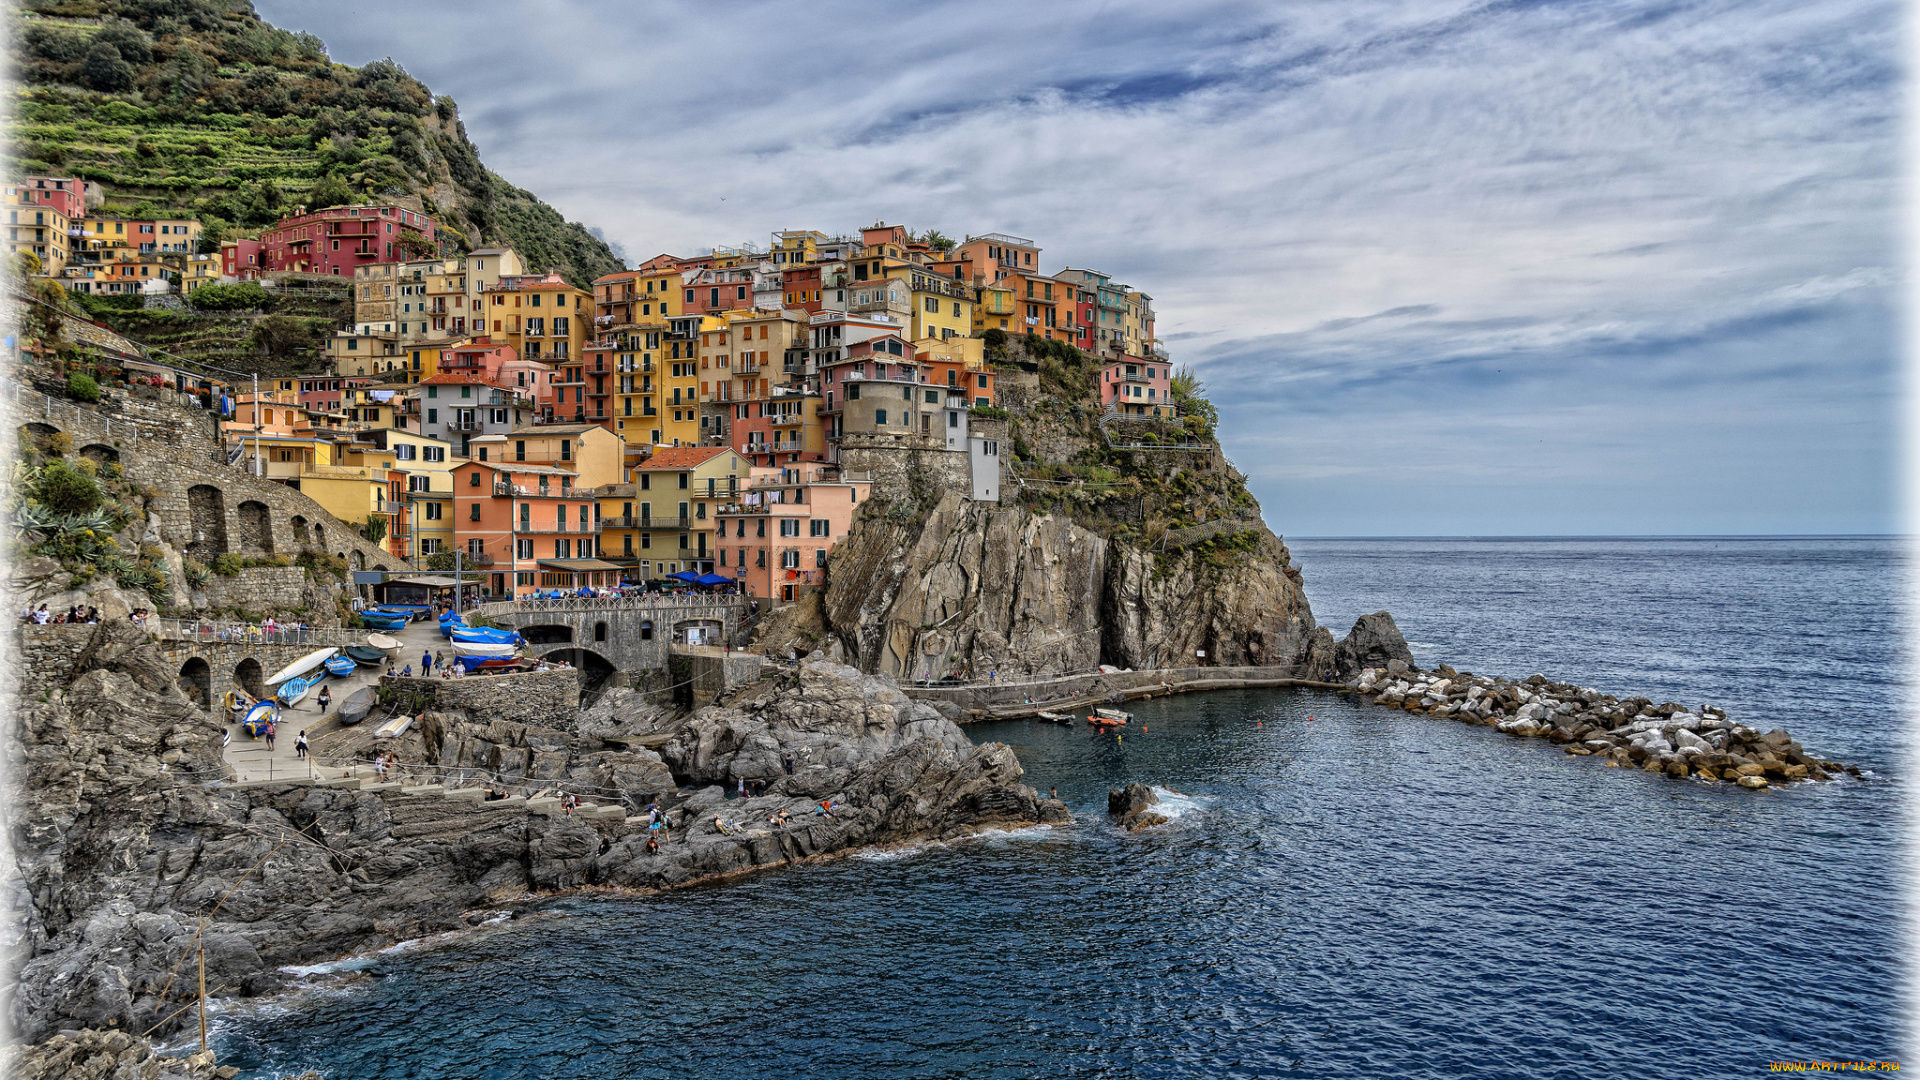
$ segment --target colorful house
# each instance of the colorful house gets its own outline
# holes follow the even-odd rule
[[[638,574],[641,578],[660,577],[687,570],[703,573],[714,571],[713,539],[717,508],[736,498],[752,467],[748,461],[728,447],[661,447],[651,457],[633,469],[637,515],[634,529],[640,537]]]
[[[1175,413],[1170,391],[1171,372],[1168,363],[1130,358],[1108,364],[1100,371],[1100,401],[1108,410],[1130,415],[1170,416]]]
[[[854,478],[833,465],[805,464],[774,468],[756,468],[738,496],[715,510],[715,573],[736,578],[750,595],[791,603],[810,589],[824,584],[831,548],[849,532],[860,505],[870,496],[871,483],[864,477]]]

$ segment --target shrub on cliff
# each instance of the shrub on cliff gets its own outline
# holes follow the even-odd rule
[[[74,400],[90,404],[99,402],[101,396],[98,384],[90,375],[78,371],[69,375],[66,384],[66,394]]]
[[[203,285],[188,294],[187,300],[193,306],[201,310],[259,310],[270,304],[273,295],[258,284],[250,281],[227,285]]]
[[[105,495],[98,481],[92,476],[70,466],[63,459],[50,462],[40,470],[32,485],[31,498],[56,513],[70,515],[82,515],[98,509],[104,501]]]
[[[244,566],[242,559],[239,555],[232,553],[222,553],[213,559],[210,568],[213,572],[223,577],[232,577],[237,575]]]

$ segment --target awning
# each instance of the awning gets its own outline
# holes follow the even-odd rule
[[[699,576],[692,571],[683,571],[678,573],[666,575],[668,578],[691,582],[695,581]]]
[[[399,583],[440,588],[451,588],[456,584],[452,575],[436,576],[421,576],[398,577],[389,579],[389,583]],[[463,583],[469,587],[479,587],[478,571],[468,570],[464,572],[469,575]]]
[[[735,579],[710,573],[701,575],[694,579],[695,583],[706,585],[733,584]]]
[[[537,565],[543,568],[572,572],[617,571],[622,568],[615,564],[596,559],[548,559],[538,560]]]

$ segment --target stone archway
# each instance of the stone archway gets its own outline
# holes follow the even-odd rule
[[[294,546],[304,548],[308,546],[309,542],[308,521],[301,515],[293,515],[290,520],[293,542]]]
[[[518,629],[529,645],[569,644],[574,641],[572,627],[561,624],[542,624]]]
[[[313,546],[318,550],[324,550],[326,540],[324,530],[321,524],[317,521],[312,524],[312,530]]]
[[[98,443],[92,443],[80,448],[79,454],[83,457],[93,461],[97,466],[104,466],[110,464],[117,464],[120,460],[119,451],[114,447]]]
[[[596,700],[611,678],[617,671],[617,666],[600,654],[590,649],[575,647],[557,649],[543,654],[541,658],[550,661],[566,661],[580,672],[581,702],[584,707]]]
[[[228,551],[227,532],[223,495],[218,487],[202,484],[188,488],[188,507],[192,539],[186,547],[186,553],[204,563]]]
[[[196,656],[190,658],[181,666],[178,677],[178,684],[183,692],[201,709],[211,711],[213,707],[213,696],[211,668],[205,659]]]
[[[266,504],[253,500],[248,500],[237,506],[238,537],[240,552],[250,554],[272,554],[274,550],[270,511]]]
[[[251,696],[257,699],[266,697],[268,692],[264,682],[264,671],[257,660],[250,657],[241,661],[235,668],[232,674],[232,682]]]

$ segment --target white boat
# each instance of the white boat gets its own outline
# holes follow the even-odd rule
[[[267,685],[274,685],[305,674],[320,666],[329,658],[339,651],[337,647],[329,647],[312,652],[295,661],[265,680]]]
[[[511,657],[519,652],[520,646],[508,643],[464,642],[454,641],[452,647],[456,656],[503,657]]]
[[[374,737],[378,739],[390,739],[398,737],[406,732],[413,719],[410,715],[402,714],[380,726],[375,732]]]
[[[1070,724],[1074,721],[1071,715],[1057,713],[1044,710],[1040,710],[1036,714],[1040,719],[1059,724]]]
[[[372,648],[394,655],[402,647],[402,643],[398,638],[378,633],[368,634],[367,645]]]

